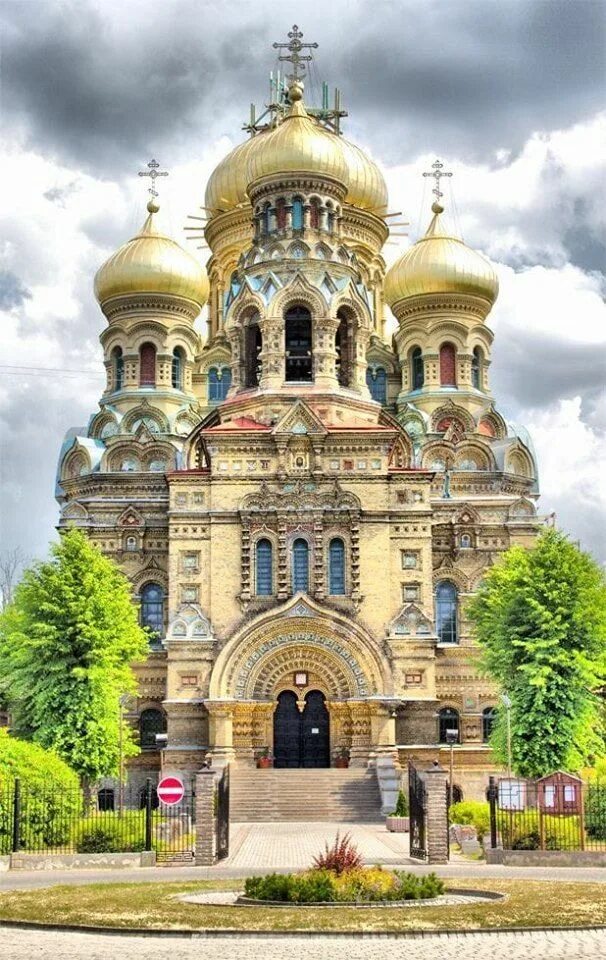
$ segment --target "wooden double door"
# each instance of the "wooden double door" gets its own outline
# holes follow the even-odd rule
[[[305,708],[300,712],[296,694],[291,691],[284,691],[278,695],[278,702],[274,715],[274,767],[279,768],[319,768],[330,767],[330,745],[329,714],[326,706],[324,694],[317,690],[312,690],[305,695]]]

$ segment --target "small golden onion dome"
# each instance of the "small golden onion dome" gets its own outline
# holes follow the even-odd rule
[[[307,114],[302,98],[302,85],[294,82],[289,89],[291,107],[281,123],[262,137],[256,148],[247,155],[246,172],[248,185],[263,178],[291,172],[299,172],[329,176],[346,186],[348,182],[348,170],[338,137],[331,134]]]
[[[388,196],[386,183],[379,168],[364,152],[360,147],[343,138],[338,138],[340,143],[348,170],[348,192],[346,198],[347,203],[362,209],[370,210],[381,216],[387,211]]]
[[[480,297],[493,304],[498,294],[498,278],[490,262],[483,255],[467,246],[462,240],[451,235],[445,228],[441,218],[443,207],[435,202],[431,207],[434,215],[426,233],[393,264],[386,274],[384,292],[385,301],[392,306],[405,299],[425,294],[446,293],[465,294]]]
[[[113,253],[97,272],[94,285],[95,295],[99,303],[103,304],[111,298],[136,293],[166,294],[190,300],[202,306],[206,303],[209,293],[209,283],[205,268],[172,239],[156,230],[154,216],[160,208],[151,200],[147,206],[148,216],[139,233]]]

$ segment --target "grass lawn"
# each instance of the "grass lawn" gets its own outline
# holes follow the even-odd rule
[[[474,879],[453,882],[452,887],[494,891],[508,894],[506,901],[447,907],[391,908],[321,908],[216,907],[183,903],[172,899],[176,894],[199,892],[203,890],[242,890],[243,881],[231,880],[189,883],[171,882],[152,884],[124,883],[53,887],[43,890],[0,893],[0,922],[5,919],[35,922],[123,928],[178,929],[305,930],[369,930],[402,931],[419,929],[444,930],[548,926],[586,926],[606,924],[606,885],[580,882],[483,880]]]

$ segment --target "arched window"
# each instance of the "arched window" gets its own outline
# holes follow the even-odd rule
[[[138,552],[138,539],[134,536],[127,536],[125,543],[125,548],[127,552]]]
[[[458,643],[457,621],[458,593],[456,586],[451,581],[441,581],[436,588],[436,631],[440,643]]]
[[[107,812],[114,811],[115,807],[115,791],[111,788],[101,788],[97,794],[97,800],[98,810],[101,812]]]
[[[309,547],[307,542],[304,538],[299,538],[294,541],[292,551],[292,585],[293,593],[302,592],[307,592],[309,588]]]
[[[120,464],[120,471],[131,472],[137,471],[138,467],[137,461],[134,458],[128,457],[122,460]]]
[[[482,357],[482,353],[479,347],[475,347],[473,351],[471,370],[471,374],[472,386],[477,389],[481,389],[481,379]]]
[[[336,363],[336,374],[339,384],[343,386],[351,386],[353,381],[353,361],[355,353],[353,325],[355,324],[349,315],[341,309],[336,313],[339,320],[339,325],[336,332],[335,341],[335,347],[337,356]]]
[[[183,368],[184,364],[183,359],[183,351],[179,348],[174,348],[172,356],[171,381],[173,388],[181,390],[183,387]]]
[[[439,725],[439,742],[444,743],[448,742],[448,738],[447,731],[452,730],[456,731],[457,738],[455,742],[460,743],[460,722],[459,713],[455,709],[448,707],[440,710],[438,715]]]
[[[208,373],[208,398],[209,402],[221,402],[225,400],[231,385],[231,370],[227,367],[220,368],[211,367]]]
[[[346,591],[345,588],[345,546],[344,541],[340,538],[335,538],[330,541],[329,550],[329,593],[332,595],[344,595]]]
[[[421,348],[417,347],[413,349],[411,356],[412,376],[412,389],[414,390],[421,389],[424,384],[424,363]]]
[[[387,375],[384,368],[374,368],[368,367],[366,378],[369,389],[372,399],[384,405],[387,403]]]
[[[327,228],[328,232],[332,234],[334,232],[335,216],[334,210],[333,210],[331,205],[327,203]]]
[[[440,360],[440,384],[443,386],[456,386],[456,350],[452,343],[445,343],[440,348],[439,356]]]
[[[155,386],[156,380],[156,349],[154,345],[150,343],[144,343],[140,349],[140,376],[139,381],[141,386]]]
[[[258,387],[261,374],[261,367],[262,335],[258,322],[250,322],[245,328],[245,387]]]
[[[142,750],[153,750],[158,749],[156,738],[156,734],[166,733],[166,717],[162,711],[154,708],[150,708],[142,711],[139,720],[139,725],[140,745]]]
[[[304,225],[303,216],[303,200],[299,197],[294,197],[292,204],[292,226],[293,230],[302,230]]]
[[[482,717],[482,734],[483,742],[487,742],[489,741],[497,719],[497,708],[493,706],[489,706],[483,710]]]
[[[122,389],[124,384],[124,365],[123,352],[121,347],[115,347],[112,353],[113,375],[113,389],[116,391]]]
[[[310,205],[310,227],[313,229],[319,229],[320,223],[320,204],[318,198],[312,198]]]
[[[262,214],[262,233],[266,235],[270,232],[270,204],[266,203],[263,209]]]
[[[148,627],[156,637],[164,635],[164,592],[162,586],[156,583],[147,583],[141,591],[141,603],[140,622],[143,627]]]
[[[277,200],[276,207],[276,211],[277,227],[280,231],[286,229],[286,207],[284,199],[282,198]]]
[[[463,534],[460,538],[460,547],[463,549],[468,549],[472,548],[472,537],[468,534]]]
[[[293,382],[311,382],[313,378],[312,371],[312,325],[310,311],[304,307],[297,306],[289,309],[286,314],[285,319],[286,376],[286,381]]]
[[[259,596],[271,596],[273,592],[272,560],[272,545],[270,540],[263,538],[258,541],[256,545],[256,594]]]

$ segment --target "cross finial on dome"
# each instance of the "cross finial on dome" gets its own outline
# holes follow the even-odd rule
[[[158,194],[155,188],[155,182],[157,177],[165,177],[169,175],[167,171],[160,171],[160,164],[153,158],[147,163],[148,171],[138,171],[139,177],[151,177],[151,183],[148,192],[150,195],[150,200],[148,203],[147,208],[150,213],[155,213],[159,211],[159,206],[156,201]]]
[[[443,169],[444,164],[437,159],[432,165],[433,172],[424,172],[422,177],[432,177],[435,181],[435,185],[432,191],[436,199],[432,207],[433,213],[439,213],[443,212],[443,208],[440,202],[443,195],[443,193],[440,189],[440,181],[442,177],[452,177],[454,173],[445,171]],[[433,209],[440,206],[440,210]]]
[[[273,42],[273,49],[285,49],[290,52],[287,54],[280,54],[278,58],[281,61],[291,62],[293,66],[293,73],[287,77],[293,83],[301,80],[305,72],[306,68],[305,64],[314,58],[310,55],[301,55],[302,49],[318,49],[318,43],[302,43],[301,40],[303,34],[295,23],[288,33],[289,43],[283,43]]]

